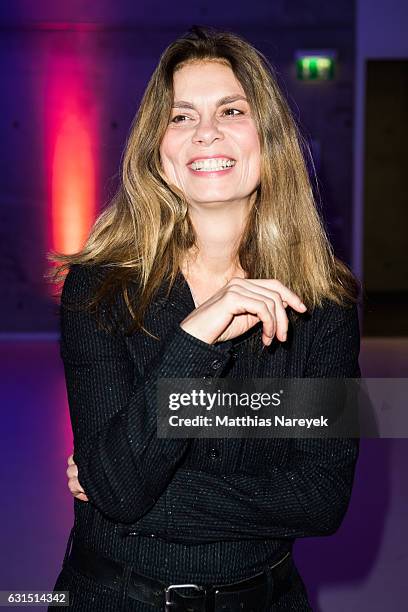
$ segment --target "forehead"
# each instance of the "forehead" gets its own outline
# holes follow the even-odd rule
[[[182,98],[186,99],[187,94],[191,97],[202,97],[218,99],[220,95],[243,94],[245,93],[239,81],[236,77],[231,67],[218,61],[211,61],[189,62],[174,72],[173,79],[174,99]]]

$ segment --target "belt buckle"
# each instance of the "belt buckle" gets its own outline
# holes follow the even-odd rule
[[[194,584],[172,584],[165,588],[165,612],[171,612],[171,606],[176,604],[171,599],[171,594],[172,590],[176,589],[187,588],[193,588],[199,591],[203,590],[205,591],[204,587]]]

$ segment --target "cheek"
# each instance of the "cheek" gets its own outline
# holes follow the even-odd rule
[[[174,145],[171,138],[165,138],[162,142],[160,149],[160,156],[163,172],[164,170],[165,175],[169,178],[173,175],[172,171],[176,162],[176,153],[177,149]]]
[[[247,140],[247,145],[248,149],[251,153],[251,156],[259,161],[260,155],[260,143],[258,134],[256,130],[252,130],[248,135]]]
[[[160,151],[160,157],[162,161],[163,165],[171,155],[171,147],[169,146],[169,142],[167,137],[164,137],[160,146],[159,153]]]
[[[248,162],[247,171],[252,180],[258,181],[260,176],[261,156],[260,147],[260,143],[258,135],[256,131],[250,131],[244,135],[245,137],[242,142],[242,151]]]
[[[185,169],[181,161],[182,157],[180,153],[182,146],[182,144],[178,135],[169,134],[164,137],[159,150],[162,170],[168,182],[175,185],[183,190],[186,179],[185,174]]]
[[[259,137],[256,131],[251,134],[251,144],[252,156],[253,174],[258,182],[260,178],[261,164],[261,154]]]
[[[241,150],[241,152],[252,164],[256,162],[259,164],[260,156],[260,143],[258,134],[255,127],[251,125],[252,126],[247,126],[243,129],[235,134],[238,145]]]

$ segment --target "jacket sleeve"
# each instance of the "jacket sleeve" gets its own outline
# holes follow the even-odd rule
[[[331,535],[338,529],[347,509],[352,487],[359,446],[357,438],[342,438],[320,439],[290,439],[289,463],[282,465],[266,465],[261,474],[247,473],[216,474],[180,467],[153,511],[144,518],[139,527],[169,540],[189,543],[248,538],[290,538]],[[349,308],[330,307],[325,312],[325,319],[319,327],[307,365],[304,378],[357,378],[361,376],[358,360],[360,340],[357,306]],[[164,502],[167,508],[168,523],[166,532],[158,530],[155,514]]]
[[[61,331],[60,351],[64,366],[69,407],[74,439],[74,460],[78,468],[78,479],[90,501],[100,511],[112,520],[124,523],[131,523],[141,518],[154,504],[168,484],[192,440],[182,439],[159,439],[156,434],[156,383],[159,378],[200,377],[208,375],[214,360],[224,365],[230,357],[225,347],[215,347],[193,337],[176,324],[164,340],[157,358],[148,364],[148,374],[143,376],[137,371],[128,351],[123,335],[117,335],[101,330],[94,315],[84,309],[72,308],[72,303],[80,303],[90,295],[93,276],[92,268],[80,265],[72,265],[65,280],[61,297],[60,319]]]

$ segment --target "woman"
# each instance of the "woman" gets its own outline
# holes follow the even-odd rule
[[[72,610],[82,610],[311,610],[306,591],[291,554],[294,538],[334,534],[348,507],[358,449],[355,439],[159,439],[156,434],[156,382],[161,378],[358,377],[359,329],[356,303],[358,287],[349,269],[334,257],[314,204],[298,131],[266,59],[244,40],[230,33],[195,27],[166,49],[147,87],[126,146],[121,186],[111,205],[100,215],[82,252],[70,256],[54,255],[62,270],[70,266],[61,297],[61,345],[74,438],[74,454],[69,460],[69,487],[75,497],[75,522],[55,590],[69,590]]]

